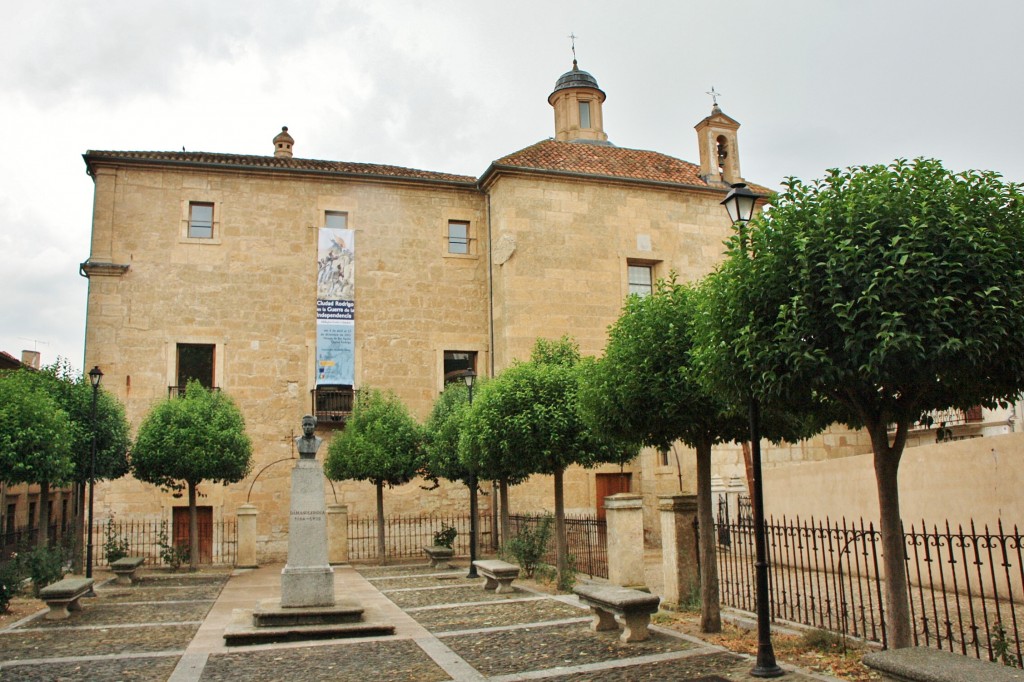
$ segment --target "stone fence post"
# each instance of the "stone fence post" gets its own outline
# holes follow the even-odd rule
[[[699,576],[697,556],[697,543],[694,527],[697,510],[696,495],[675,494],[659,496],[659,508],[661,516],[664,586],[663,605],[669,608],[678,609],[681,601],[686,601],[694,594],[699,593]]]
[[[328,559],[331,565],[348,563],[348,537],[347,522],[348,514],[347,505],[333,503],[327,505]]]
[[[605,498],[605,506],[607,525],[607,544],[609,581],[614,584],[630,587],[645,586],[643,518],[642,505],[642,494],[620,493]]]
[[[236,511],[237,527],[237,548],[236,565],[240,568],[254,568],[258,566],[256,553],[257,527],[257,521],[258,511],[255,505],[246,503],[240,506]]]

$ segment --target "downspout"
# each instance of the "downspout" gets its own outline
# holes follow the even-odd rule
[[[495,340],[493,316],[494,312],[493,274],[492,239],[491,208],[490,194],[487,190],[486,195],[487,229],[488,231],[488,271],[489,325],[490,365],[489,378],[495,377]]]

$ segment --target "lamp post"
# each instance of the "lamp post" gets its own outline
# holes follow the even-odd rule
[[[89,476],[88,518],[86,531],[87,538],[86,578],[91,578],[93,565],[93,511],[97,425],[97,406],[98,392],[103,374],[97,365],[88,374],[93,391],[91,416],[92,426],[92,437]]]
[[[756,608],[758,639],[758,646],[755,666],[751,671],[752,676],[762,678],[778,677],[784,674],[783,670],[777,665],[771,641],[767,549],[765,533],[760,441],[760,409],[758,401],[751,390],[748,407],[751,448],[752,480],[751,500],[755,542]],[[739,227],[741,250],[746,257],[746,237],[743,231],[754,212],[757,196],[743,183],[735,183],[721,204],[725,206],[734,225]]]
[[[478,576],[475,564],[476,556],[478,513],[477,486],[476,471],[472,471],[469,476],[468,484],[470,491],[470,565],[467,578],[477,578]],[[468,404],[472,406],[473,390],[476,374],[473,369],[469,367],[463,375],[463,379],[468,390]]]

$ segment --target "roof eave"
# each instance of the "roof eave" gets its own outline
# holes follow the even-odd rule
[[[442,178],[428,178],[404,175],[390,175],[375,173],[361,173],[349,171],[305,168],[273,167],[241,163],[215,163],[193,160],[142,158],[135,158],[119,156],[106,156],[89,151],[83,155],[88,175],[93,176],[95,164],[118,165],[127,165],[139,167],[165,167],[192,168],[216,171],[240,171],[266,174],[303,175],[322,177],[336,177],[396,183],[411,183],[416,185],[443,186],[472,190],[478,189],[477,181],[471,179],[461,180]]]
[[[628,177],[586,173],[581,172],[518,166],[492,163],[480,178],[477,183],[482,190],[486,190],[501,173],[532,175],[545,175],[603,182],[621,183],[633,186],[638,185],[672,189],[680,189],[726,195],[731,188],[727,185],[720,186],[700,185],[687,183]],[[758,194],[758,198],[767,198],[767,194]]]

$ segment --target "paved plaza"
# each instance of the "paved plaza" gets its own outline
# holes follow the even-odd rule
[[[365,610],[365,620],[395,625],[394,636],[226,647],[222,636],[228,625],[245,619],[258,600],[280,597],[281,565],[249,570],[205,571],[197,574],[146,572],[139,583],[128,587],[98,581],[96,598],[83,600],[84,608],[64,621],[47,621],[36,614],[0,630],[0,680],[87,680],[94,682],[113,680],[191,682],[274,680],[356,682],[512,681],[521,680],[583,681],[672,680],[711,682],[750,680],[751,659],[669,629],[652,626],[649,641],[621,644],[617,632],[592,632],[589,615],[573,595],[550,595],[517,581],[514,592],[499,594],[482,590],[482,579],[466,579],[466,569],[438,570],[422,565],[335,567],[335,588],[338,599],[358,601]],[[783,680],[827,682],[836,678],[789,669]]]

